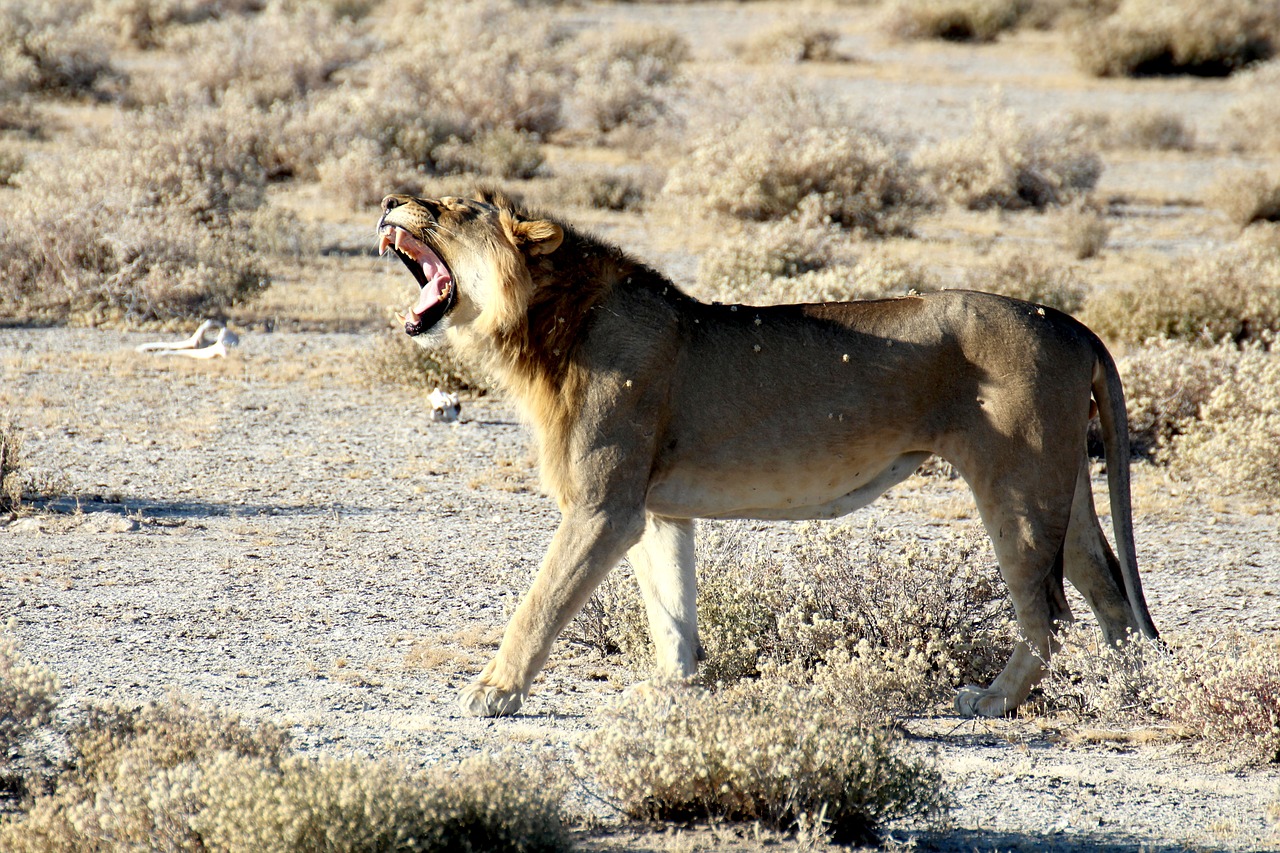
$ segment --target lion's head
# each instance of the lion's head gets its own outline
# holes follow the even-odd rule
[[[564,237],[563,229],[554,222],[524,215],[503,197],[482,195],[478,200],[450,197],[427,199],[392,194],[383,200],[379,231],[379,255],[390,249],[407,265],[421,289],[417,301],[403,318],[407,335],[415,338],[430,331],[476,323],[496,331],[525,313],[532,285],[528,268],[529,259],[556,251]]]

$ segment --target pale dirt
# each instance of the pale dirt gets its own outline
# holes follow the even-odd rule
[[[491,722],[459,717],[453,696],[491,656],[506,615],[536,568],[558,519],[553,503],[538,492],[525,430],[502,400],[466,401],[458,425],[428,423],[420,396],[370,383],[356,366],[389,304],[411,298],[399,271],[352,250],[372,243],[370,217],[333,213],[302,187],[286,203],[307,205],[332,255],[291,269],[266,296],[230,359],[202,364],[135,354],[132,346],[157,335],[73,329],[0,329],[0,409],[25,428],[27,468],[57,496],[0,525],[0,623],[11,618],[27,652],[62,675],[68,717],[92,702],[136,703],[177,692],[224,709],[287,726],[303,751],[392,756],[414,766],[507,746],[566,760],[598,709],[635,677],[617,664],[561,642],[520,716]],[[1237,770],[1181,741],[1080,746],[1050,720],[975,722],[941,714],[905,723],[914,744],[935,754],[955,803],[951,827],[915,836],[926,850],[1280,850],[1280,836],[1265,821],[1266,804],[1280,796],[1278,769]],[[844,102],[892,133],[940,136],[965,129],[973,99],[999,95],[1030,119],[1078,107],[1123,112],[1145,107],[1181,111],[1210,148],[1236,89],[1231,81],[1093,81],[1076,74],[1060,39],[1031,32],[986,47],[895,44],[878,35],[871,10],[855,6],[804,15],[838,28],[855,63],[765,70],[734,64],[731,43],[794,14],[799,4],[588,5],[577,14],[583,27],[635,22],[671,25],[691,39],[701,69],[732,81],[762,74],[786,75]],[[1167,632],[1280,631],[1280,527],[1273,509],[1215,496],[1208,485],[1178,486],[1140,465],[1136,483],[1137,536],[1146,590],[1157,625]],[[1236,236],[1221,216],[1190,202],[1221,169],[1239,164],[1228,152],[1111,152],[1100,192],[1119,211],[1110,249],[1089,271],[1122,278],[1151,260],[1220,246]],[[937,266],[961,268],[997,241],[1053,244],[1052,217],[951,214],[922,222],[919,239],[889,247]],[[773,843],[733,829],[653,832],[626,823],[585,784],[571,794],[570,808],[604,824],[581,838],[592,849],[760,849]],[[926,537],[976,521],[952,484],[915,478],[858,516],[867,523]],[[581,210],[573,215],[687,283],[697,259],[681,241],[697,237],[667,222]],[[785,547],[792,525],[743,525]],[[361,331],[265,332],[267,326]]]

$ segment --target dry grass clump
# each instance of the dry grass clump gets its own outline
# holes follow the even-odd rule
[[[708,819],[759,822],[782,831],[826,832],[839,841],[871,842],[883,822],[900,818],[936,818],[947,809],[941,778],[935,769],[907,752],[899,738],[850,714],[824,695],[782,683],[742,683],[714,693],[680,686],[654,687],[635,693],[603,713],[602,723],[579,747],[580,762],[634,818],[682,821]]]
[[[33,731],[49,722],[57,703],[57,696],[60,686],[56,675],[49,669],[28,659],[10,633],[0,633],[0,768],[4,768],[23,739]],[[3,441],[4,433],[0,431],[0,453],[4,451]],[[12,631],[12,622],[6,629]]]
[[[745,62],[761,64],[781,63],[792,64],[804,62],[837,62],[847,59],[835,48],[841,35],[835,30],[808,23],[784,23],[772,28],[759,32],[737,47],[737,53]]]
[[[990,678],[1011,649],[1011,611],[992,560],[978,558],[975,539],[955,539],[925,547],[874,532],[863,541],[863,532],[843,524],[809,528],[792,564],[754,542],[725,531],[699,536],[699,633],[707,655],[699,675],[703,683],[730,682],[768,672],[797,684],[825,684],[842,705],[877,718],[917,712],[947,697],[957,685]],[[652,657],[642,604],[633,583],[610,578],[571,627],[570,638],[606,653],[620,651],[634,669],[645,670]]]
[[[936,39],[971,42],[991,42],[1000,34],[1015,27],[1030,5],[1026,0],[896,0],[888,8],[884,23],[886,31],[903,39]]]
[[[678,82],[681,64],[689,57],[689,44],[673,31],[658,27],[633,27],[611,32],[591,31],[583,35],[575,46],[578,56],[571,69],[575,78],[569,106],[582,117],[593,132],[604,135],[624,127],[641,128],[649,126],[663,115]]]
[[[69,97],[100,93],[105,84],[122,79],[109,60],[109,50],[92,21],[90,0],[56,0],[42,3],[6,2],[0,6],[0,89],[6,99],[20,93]]]
[[[889,142],[872,133],[850,127],[820,113],[803,113],[805,104],[795,103],[789,117],[786,103],[773,102],[768,108],[777,114],[755,116],[698,137],[687,157],[681,158],[670,173],[664,193],[702,209],[752,221],[778,220],[796,212],[807,199],[812,213],[864,236],[908,235],[916,218],[931,205],[914,171]]]
[[[1223,212],[1232,223],[1243,228],[1255,222],[1271,222],[1280,221],[1280,175],[1261,170],[1237,170],[1220,173],[1206,190],[1206,197],[1209,204]]]
[[[514,768],[482,757],[427,773],[409,773],[389,764],[362,759],[313,759],[290,755],[285,734],[270,726],[248,727],[234,718],[181,702],[129,711],[96,711],[71,738],[73,764],[52,793],[35,798],[24,816],[0,827],[0,848],[17,853],[75,853],[88,849],[160,849],[177,851],[248,850],[281,853],[327,850],[451,851],[455,850],[548,851],[568,849],[555,786],[533,783]]]
[[[492,384],[478,372],[456,358],[447,346],[427,350],[419,346],[399,329],[384,331],[375,338],[372,348],[366,353],[362,361],[363,372],[371,379],[380,383],[416,390],[429,391],[437,387],[449,392],[462,392],[479,396],[488,392]]]
[[[1280,42],[1280,7],[1271,1],[1237,0],[1124,0],[1114,14],[1093,24],[1082,26],[1073,40],[1073,48],[1078,64],[1087,72],[1099,76],[1135,76],[1181,74],[1224,77],[1253,63],[1273,57]]]
[[[1055,308],[1064,312],[1074,314],[1079,312],[1084,303],[1088,288],[1077,268],[1055,262],[1032,250],[1010,250],[998,255],[993,265],[974,268],[966,273],[964,284],[967,289],[996,293]]]
[[[1239,343],[1280,331],[1280,254],[1273,249],[1256,248],[1232,249],[1201,256],[1151,271],[1142,283],[1094,291],[1087,303],[1081,317],[1093,330],[1109,341],[1136,343],[1159,337],[1213,343],[1226,339]]]
[[[964,207],[977,210],[995,208],[1014,210],[1064,204],[1085,194],[1095,186],[1103,170],[1102,162],[1079,129],[1058,121],[1031,127],[1021,122],[1013,111],[989,101],[975,104],[972,130],[968,135],[944,140],[918,151],[914,160],[941,195]]]
[[[1183,435],[1176,440],[1169,455],[1172,473],[1187,480],[1211,482],[1215,493],[1242,494],[1265,500],[1280,498],[1280,387],[1280,354],[1256,348],[1245,348],[1232,366],[1229,378],[1212,390],[1200,409],[1198,418],[1188,424]]]
[[[270,280],[247,222],[262,201],[267,173],[260,159],[266,141],[259,128],[244,125],[235,114],[221,108],[175,113],[163,110],[124,115],[114,132],[62,156],[29,164],[19,177],[19,191],[0,200],[5,215],[0,230],[1,305],[17,316],[95,323],[120,320],[132,322],[219,313],[249,297]],[[69,200],[64,204],[50,204],[49,199]]]

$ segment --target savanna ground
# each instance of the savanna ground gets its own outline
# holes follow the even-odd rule
[[[85,745],[103,710],[154,701],[236,715],[267,734],[209,737],[226,779],[307,777],[303,758],[390,761],[404,777],[504,749],[586,849],[748,849],[828,843],[784,808],[708,825],[673,807],[670,823],[643,823],[621,768],[646,766],[626,727],[664,744],[653,718],[609,708],[646,667],[626,566],[561,642],[520,716],[491,722],[459,717],[453,695],[488,659],[556,524],[556,509],[539,491],[527,431],[472,367],[412,360],[390,317],[413,298],[406,272],[373,256],[377,198],[395,189],[437,194],[493,183],[620,244],[702,298],[766,301],[880,296],[943,287],[993,289],[1071,310],[1100,332],[1121,360],[1135,433],[1137,542],[1148,602],[1178,661],[1095,660],[1082,631],[1034,704],[1012,720],[960,720],[946,698],[1007,642],[990,555],[963,484],[931,468],[841,525],[703,524],[703,604],[712,681],[801,685],[854,717],[832,720],[809,704],[766,706],[852,728],[889,732],[950,809],[885,810],[884,838],[930,849],[1280,849],[1280,549],[1280,369],[1271,350],[1280,314],[1280,69],[1266,45],[1280,42],[1280,10],[1267,3],[1172,4],[1083,2],[436,4],[428,2],[84,2],[0,5],[0,479],[0,614],[30,667],[0,654],[7,843],[34,849],[268,849],[244,840],[275,820],[210,788],[200,746],[146,769]],[[227,322],[242,338],[225,360],[137,354],[137,343],[183,337],[205,316]],[[431,423],[424,395],[436,383],[462,387],[462,422]],[[518,801],[502,770],[483,770],[489,789],[461,771],[445,784]],[[566,836],[512,819],[516,835],[558,845]],[[397,804],[414,789],[351,784]],[[724,687],[728,717],[756,702]],[[81,790],[98,810],[58,812]],[[966,623],[955,600],[986,614]]]

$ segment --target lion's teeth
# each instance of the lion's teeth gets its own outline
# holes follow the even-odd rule
[[[391,238],[385,233],[384,233],[379,240],[378,251],[379,256],[383,256],[387,250],[392,244]]]

